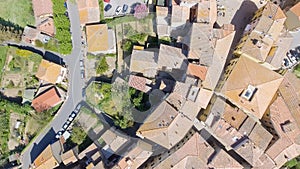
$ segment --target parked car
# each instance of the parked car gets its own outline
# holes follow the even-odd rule
[[[80,68],[83,68],[84,67],[84,63],[82,59],[80,61]]]
[[[84,70],[81,70],[81,78],[84,79],[85,78],[85,74]]]
[[[123,13],[126,13],[128,9],[128,5],[126,4],[124,4],[123,7]]]
[[[81,107],[81,106],[80,102],[76,107],[74,112],[77,113],[78,113]]]
[[[111,1],[109,0],[104,0],[104,2],[109,3]]]
[[[115,13],[116,15],[120,15],[122,10],[122,7],[120,6],[119,5],[116,9]]]
[[[68,9],[67,6],[67,2],[65,0],[64,5],[64,6],[67,10]]]
[[[112,5],[108,4],[107,4],[104,9],[105,12],[106,10],[106,12],[110,10],[112,7]]]
[[[67,130],[67,129],[69,126],[71,122],[67,121],[66,121],[62,127],[62,128],[64,131]]]
[[[56,138],[58,139],[63,133],[63,131],[58,131],[55,137]]]

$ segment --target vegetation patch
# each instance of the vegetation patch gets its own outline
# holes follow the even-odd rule
[[[107,83],[93,83],[88,87],[87,92],[87,100],[89,104],[91,104],[99,109],[103,111],[111,117],[116,125],[122,128],[127,128],[133,126],[133,118],[131,112],[131,105],[129,97],[128,90],[124,89],[124,86],[121,85],[119,86],[115,84],[112,85]]]
[[[147,111],[151,106],[149,102],[149,95],[146,94],[131,87],[129,89],[129,93],[131,102],[137,110],[142,111]]]
[[[56,29],[56,33],[55,37],[59,42],[59,52],[63,54],[70,54],[72,49],[72,45],[70,29],[70,22],[68,18],[65,14],[66,13],[66,9],[63,4],[64,4],[65,1],[63,0],[52,0],[53,4],[53,10],[54,14],[53,19],[54,17],[54,22]]]
[[[108,62],[107,64],[106,58],[104,55],[100,60],[96,68],[96,73],[100,75],[106,72],[107,70],[108,72],[109,67]]]
[[[0,60],[0,69],[3,70],[3,69],[5,65],[6,60],[6,56],[8,49],[8,47],[6,46],[0,46],[0,57],[1,55]],[[0,71],[0,84],[1,82],[3,72],[4,71]]]
[[[35,20],[34,19],[32,5],[32,1],[24,0],[2,0],[4,1],[0,1],[0,6],[2,7],[0,11],[0,16],[4,19],[21,26],[24,27],[27,25],[33,25]]]
[[[100,16],[100,21],[104,20],[105,19],[104,16],[104,4],[103,0],[98,0],[99,2]]]
[[[18,42],[21,40],[22,32],[23,32],[23,28],[18,25],[15,24],[9,21],[7,21],[3,19],[0,17],[0,43],[7,41],[11,41]]]
[[[284,167],[287,167],[289,169],[300,169],[300,156],[297,157],[291,160],[284,164]]]
[[[300,78],[300,64],[299,64],[295,67],[294,71],[295,75],[299,78]]]

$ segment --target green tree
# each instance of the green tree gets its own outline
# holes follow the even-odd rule
[[[96,72],[98,74],[102,74],[106,72],[108,70],[109,66],[107,63],[106,58],[107,57],[102,57],[102,58],[99,63],[97,67]]]
[[[70,138],[72,142],[73,142],[79,145],[82,144],[85,139],[87,135],[85,131],[82,129],[83,128],[77,125],[74,125],[72,129],[72,133]]]

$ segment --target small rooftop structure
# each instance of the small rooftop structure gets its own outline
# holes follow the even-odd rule
[[[189,7],[185,6],[173,5],[172,8],[171,25],[171,27],[177,28],[176,27],[184,26],[189,19],[190,9]]]
[[[203,81],[204,80],[205,80],[206,75],[208,67],[207,69],[207,66],[197,65],[198,64],[189,63],[188,65],[187,74],[194,76],[198,78]]]
[[[142,50],[133,50],[132,53],[130,63],[130,72],[142,73],[145,77],[152,78],[154,78],[157,73],[157,69],[158,65],[157,62],[158,58],[158,54],[157,52]]]
[[[275,70],[277,70],[281,68],[284,57],[286,57],[286,54],[289,50],[293,40],[293,38],[291,34],[285,31],[283,32],[282,32],[278,38],[278,39],[273,45],[269,53],[267,59],[266,57],[266,62],[270,64],[273,68]]]
[[[44,20],[39,24],[37,26],[37,30],[38,30],[48,35],[53,37],[55,34],[55,29],[54,22],[53,18],[49,18],[51,17],[48,18]]]
[[[264,67],[252,60],[246,57],[240,57],[228,78],[223,87],[222,92],[226,98],[250,115],[255,117],[259,120],[263,116],[271,102],[283,79],[282,76]]]
[[[130,75],[129,78],[128,84],[129,86],[134,88],[145,93],[148,93],[151,89],[150,84],[151,86],[152,81],[146,78],[133,75]]]
[[[25,102],[30,102],[34,99],[34,95],[36,91],[36,89],[25,89],[23,95],[22,100],[22,104],[27,103]]]
[[[52,62],[46,61],[48,60],[43,59],[40,64],[37,72],[35,76],[41,80],[54,84],[59,83],[61,83],[65,76],[66,76],[67,70],[66,68],[60,65],[56,64]]]
[[[90,23],[95,23],[100,21],[100,15],[99,4],[98,0],[76,0],[77,2],[78,9],[79,13],[80,23],[83,25]]]
[[[152,146],[149,144],[140,140],[136,143],[138,144],[132,149],[119,161],[117,165],[118,169],[124,169],[137,168],[141,166],[153,153],[152,150]]]
[[[161,43],[158,58],[158,68],[163,69],[179,69],[186,70],[187,66],[187,59],[180,48],[177,48],[175,47],[162,44]]]
[[[157,34],[160,36],[170,36],[170,21],[171,19],[169,14],[168,13],[168,9],[169,11],[168,7],[166,7],[156,6],[156,14],[157,18],[156,16],[157,28]]]
[[[75,155],[74,151],[75,150],[71,149],[61,155],[62,161],[66,166],[74,163],[77,162],[78,159],[77,158]]]
[[[88,48],[88,52],[95,53],[112,53],[116,51],[115,40],[115,35],[113,30],[109,29],[108,30],[107,24],[94,24],[92,25],[87,25],[86,28],[87,44]]]

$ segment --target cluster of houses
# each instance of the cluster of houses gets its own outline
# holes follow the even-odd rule
[[[52,37],[55,35],[55,28],[53,18],[53,5],[51,0],[41,0],[43,1],[37,0],[32,0],[33,14],[34,12],[35,21],[35,25],[31,26],[27,26],[25,27],[23,32],[22,41],[31,44],[35,44],[36,40],[38,40],[43,43],[47,43],[50,39]]]
[[[90,145],[86,150],[79,152],[73,149],[65,152],[60,148],[60,155],[56,157],[50,153],[55,151],[54,144],[61,146],[61,139],[46,148],[34,162],[33,167],[40,168],[58,167],[61,163],[70,168],[76,168],[80,161],[84,161],[84,168],[103,168],[107,167],[119,169],[140,168],[242,168],[279,168],[288,161],[300,155],[300,80],[291,71],[283,69],[283,60],[290,48],[292,36],[291,31],[299,30],[300,25],[294,23],[300,23],[300,3],[289,9],[283,10],[277,5],[268,1],[262,8],[258,9],[245,29],[238,45],[231,51],[236,32],[234,25],[228,23],[217,28],[213,27],[217,19],[217,6],[215,0],[175,0],[170,4],[161,3],[162,6],[156,6],[157,18],[157,33],[159,37],[167,36],[176,37],[177,42],[174,46],[162,44],[158,48],[134,49],[130,58],[129,68],[130,74],[126,80],[129,86],[159,99],[158,103],[151,107],[149,115],[137,129],[136,134],[139,138],[134,145],[128,146],[131,138],[112,129],[107,130],[99,139]],[[86,25],[88,52],[110,51],[114,43],[108,34],[109,30],[105,24]],[[96,19],[88,16],[90,11],[81,3],[80,20],[85,24],[87,19]],[[44,74],[37,77],[42,79]],[[157,149],[160,153],[156,154]]]
[[[39,79],[40,83],[38,89],[34,88],[31,88],[25,89],[23,96],[23,103],[31,103],[31,106],[39,113],[50,109],[58,105],[64,101],[67,96],[66,95],[66,91],[60,88],[56,87],[56,84],[62,84],[65,79],[67,74],[67,70],[66,67],[65,67],[43,59],[40,64],[37,73],[34,75]]]

